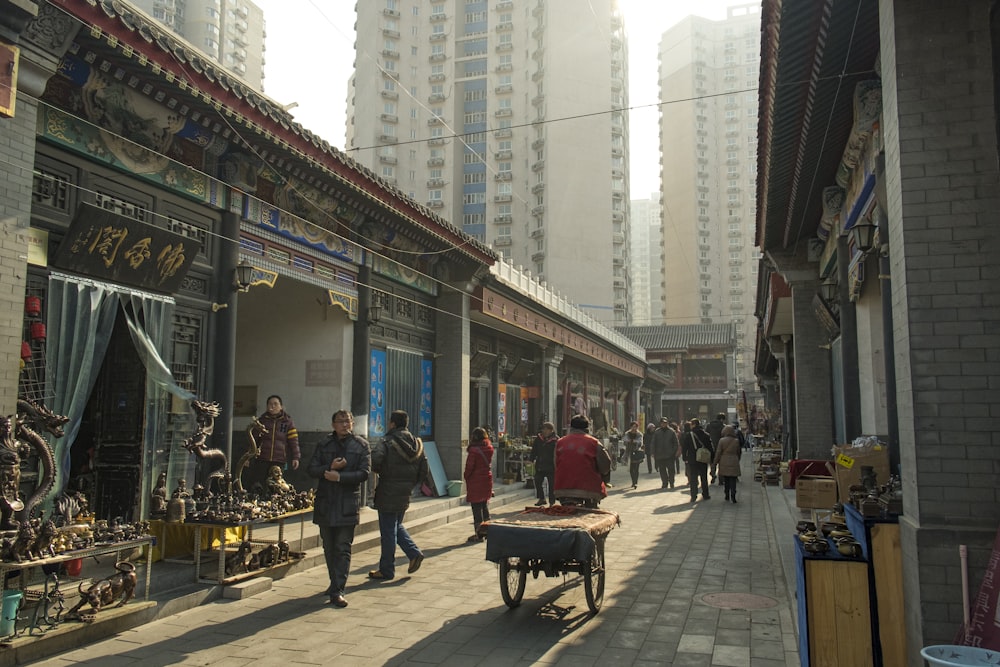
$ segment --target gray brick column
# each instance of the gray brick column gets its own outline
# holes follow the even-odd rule
[[[558,369],[562,362],[564,355],[563,347],[559,345],[550,345],[543,350],[542,387],[542,408],[545,421],[549,421],[558,426],[558,396],[559,392],[558,379]]]
[[[470,405],[469,390],[469,369],[471,342],[469,319],[469,295],[446,287],[437,301],[437,307],[445,312],[437,314],[437,322],[434,394],[434,429],[435,439],[448,479],[462,479],[464,450],[461,444],[468,440],[470,431],[469,420]]]
[[[969,544],[971,595],[975,598],[1000,520],[997,472],[1000,468],[997,389],[1000,385],[1000,311],[996,275],[1000,244],[1000,192],[998,188],[995,69],[991,50],[975,47],[996,42],[990,31],[991,2],[980,0],[946,6],[933,0],[879,1],[889,243],[899,432],[905,513],[900,522],[906,621],[911,662],[925,644],[950,643],[962,622],[961,571],[957,545]],[[963,67],[951,66],[960,57]]]
[[[795,387],[794,396],[795,444],[798,458],[813,459],[830,459],[834,432],[832,414],[831,366],[826,332],[818,325],[812,303],[819,289],[819,278],[809,281],[798,281],[791,283],[793,312],[793,366],[795,374]]]

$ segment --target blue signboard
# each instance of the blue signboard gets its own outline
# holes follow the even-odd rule
[[[421,360],[421,381],[418,435],[423,436],[429,436],[432,432],[432,400],[433,378],[432,372],[433,362],[430,360]]]
[[[386,432],[385,388],[386,384],[386,351],[373,349],[371,353],[370,374],[370,383],[371,389],[370,400],[368,433],[370,437],[384,436]]]

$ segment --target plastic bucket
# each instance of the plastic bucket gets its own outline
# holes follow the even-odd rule
[[[1000,652],[976,647],[957,645],[937,645],[925,647],[921,651],[921,656],[931,665],[946,667],[984,667],[1000,665]]]
[[[463,484],[462,480],[449,480],[446,485],[446,489],[449,496],[454,497],[458,497],[462,495],[462,488]]]
[[[65,561],[65,568],[68,576],[76,577],[81,574],[83,562],[81,558]]]
[[[15,590],[4,590],[2,600],[2,610],[0,610],[0,636],[6,637],[14,635],[15,630],[15,624],[18,610],[22,596],[22,592]]]

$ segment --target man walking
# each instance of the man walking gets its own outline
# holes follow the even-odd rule
[[[714,451],[709,434],[700,426],[700,420],[696,418],[684,425],[685,430],[681,437],[681,448],[686,465],[692,503],[697,500],[699,481],[701,485],[702,495],[704,500],[710,499],[708,476],[708,463],[698,461],[697,450],[704,447],[709,450],[709,456],[706,460],[710,461],[714,456]]]
[[[414,487],[426,478],[428,465],[421,440],[408,430],[408,413],[397,409],[390,416],[387,432],[382,441],[372,452],[372,468],[379,476],[375,492],[374,505],[378,511],[381,543],[381,555],[378,569],[369,571],[368,576],[373,579],[390,580],[395,577],[395,546],[399,545],[409,560],[408,573],[413,574],[420,568],[424,557],[403,525],[403,517],[408,508]]]
[[[546,487],[548,505],[555,505],[554,481],[555,463],[555,446],[558,439],[555,433],[555,426],[550,422],[544,422],[532,445],[529,457],[535,466],[535,473],[534,482],[537,499],[536,506],[544,506],[546,502]]]
[[[678,440],[676,434],[669,425],[669,420],[665,417],[661,417],[658,428],[652,434],[652,448],[657,470],[661,480],[661,489],[673,489],[675,484],[676,468],[676,453],[678,449]]]
[[[330,582],[327,592],[333,605],[342,608],[348,605],[344,592],[350,567],[355,529],[360,520],[361,488],[368,478],[371,470],[371,455],[367,440],[352,433],[353,417],[347,410],[338,410],[332,417],[333,433],[315,449],[307,470],[308,476],[318,479],[312,521],[318,525]]]

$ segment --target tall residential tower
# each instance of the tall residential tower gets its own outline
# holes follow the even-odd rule
[[[623,18],[614,0],[546,0],[369,0],[357,3],[355,73],[348,101],[347,150],[352,157],[471,235],[495,247],[498,252],[585,309],[600,322],[625,324],[628,317],[628,60]]]
[[[664,254],[662,312],[666,324],[734,323],[737,343],[735,381],[748,391],[753,388],[752,349],[755,332],[754,307],[759,253],[754,246],[759,58],[760,50],[760,2],[727,8],[727,19],[716,21],[690,16],[663,34],[659,47],[661,177],[663,202],[662,233]]]
[[[132,0],[132,4],[139,8],[205,53],[227,70],[239,77],[256,90],[263,90],[265,21],[262,10],[252,2],[245,0]]]

